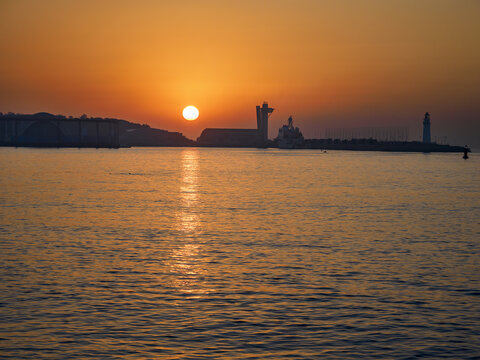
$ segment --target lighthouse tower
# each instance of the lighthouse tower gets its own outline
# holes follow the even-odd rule
[[[431,143],[430,124],[430,115],[427,111],[423,122],[423,143]]]

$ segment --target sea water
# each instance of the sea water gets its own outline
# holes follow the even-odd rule
[[[44,149],[0,148],[0,358],[59,358],[272,359],[446,358],[461,359],[480,358],[480,160],[474,153],[465,161],[460,154],[436,154],[256,149],[182,148],[80,149]]]

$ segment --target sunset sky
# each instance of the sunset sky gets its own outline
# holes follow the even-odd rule
[[[419,0],[259,1],[166,1],[138,0],[134,1],[0,0],[0,111],[27,113],[45,111],[56,114],[116,117],[182,133],[195,139],[205,127],[256,127],[255,106],[267,100],[275,110],[270,121],[270,138],[275,137],[278,128],[291,115],[306,137],[322,137],[328,127],[409,126],[411,140],[419,139],[424,112],[431,112],[432,139],[447,137],[451,144],[480,146],[480,0]],[[191,123],[182,118],[182,108],[194,104],[200,111],[200,117]]]

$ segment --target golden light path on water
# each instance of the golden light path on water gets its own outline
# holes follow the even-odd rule
[[[180,230],[184,232],[186,236],[192,235],[197,229],[199,225],[198,215],[196,210],[198,199],[197,187],[199,166],[198,151],[197,149],[184,149],[181,156],[182,156],[181,165],[182,163],[180,191],[181,199],[181,209],[179,215],[179,222]]]
[[[172,271],[178,274],[174,278],[174,285],[181,291],[188,293],[195,292],[198,284],[196,284],[196,276],[200,271],[199,266],[196,262],[195,259],[199,252],[199,244],[195,241],[195,237],[200,225],[198,211],[198,184],[199,158],[198,149],[186,149],[181,152],[181,159],[180,198],[180,203],[179,210],[176,215],[177,229],[181,234],[182,243],[177,247],[172,255]]]

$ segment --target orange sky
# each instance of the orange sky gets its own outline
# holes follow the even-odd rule
[[[432,138],[447,135],[450,143],[480,145],[480,2],[475,0],[424,0],[254,1],[194,1],[112,0],[52,1],[0,0],[0,111],[27,113],[45,111],[57,114],[117,117],[173,131],[179,131],[195,139],[204,127],[256,127],[255,106],[266,100],[276,109],[271,118],[270,137],[274,137],[278,128],[290,114],[307,137],[322,136],[327,127],[394,126],[409,126],[411,139],[420,137],[423,114],[428,110],[432,116]],[[184,121],[180,113],[185,105],[196,105],[200,111],[199,120],[192,122]]]

